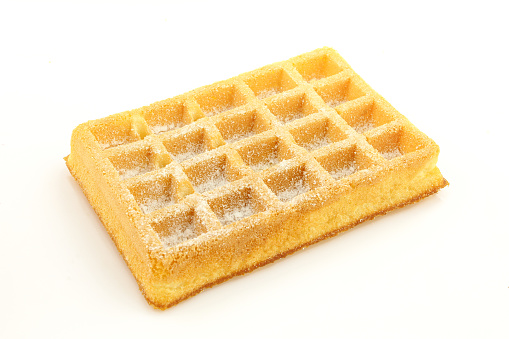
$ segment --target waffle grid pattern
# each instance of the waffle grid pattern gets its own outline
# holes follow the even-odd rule
[[[424,149],[431,142],[351,70],[350,66],[333,50],[324,48],[278,63],[139,109],[90,122],[89,127],[99,154],[114,171],[114,178],[127,193],[127,202],[157,234],[163,249],[171,248],[207,233],[245,223],[254,224],[263,221],[263,214],[275,211],[295,211],[288,206],[307,206],[323,202],[323,193],[336,186],[354,187],[366,180],[372,180],[392,162],[408,162],[414,153]]]

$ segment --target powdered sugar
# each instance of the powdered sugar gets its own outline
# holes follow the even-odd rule
[[[152,133],[157,134],[158,134],[172,130],[176,128],[178,128],[182,127],[183,124],[181,123],[170,123],[168,124],[151,126],[151,129]]]
[[[152,170],[152,166],[148,165],[144,165],[142,166],[138,166],[130,169],[122,168],[118,170],[119,174],[121,180],[123,180],[139,175],[146,173]]]
[[[365,121],[355,125],[354,128],[358,133],[363,133],[368,131],[376,127],[374,123],[370,121]]]
[[[337,180],[348,176],[354,173],[358,170],[357,165],[353,162],[344,167],[330,172],[331,176],[335,179]]]
[[[228,183],[227,179],[224,172],[224,168],[220,168],[222,169],[217,169],[216,171],[211,173],[204,181],[199,184],[194,186],[196,191],[200,193],[201,193],[212,190],[216,188],[224,185]]]
[[[279,199],[284,202],[290,201],[291,200],[297,196],[305,193],[310,190],[310,188],[308,184],[302,179],[295,181],[291,187],[289,187],[285,190],[281,191],[276,194]]]
[[[267,89],[262,91],[256,96],[260,99],[264,99],[271,96],[275,95],[279,92],[275,89]]]
[[[235,106],[231,104],[227,103],[229,104],[219,105],[218,106],[209,108],[205,113],[206,116],[213,116],[223,112],[229,110],[233,109]]]
[[[196,231],[194,226],[190,222],[186,222],[181,224],[178,229],[174,230],[168,235],[161,237],[161,241],[165,247],[172,247],[179,244],[196,237],[200,234]]]
[[[110,140],[108,141],[110,142],[100,142],[99,144],[102,149],[105,149],[113,147],[124,144],[129,142],[129,138],[127,137],[123,137],[125,138],[114,138]]]
[[[255,135],[255,133],[252,129],[251,131],[243,132],[232,136],[225,141],[228,143],[233,143],[248,137]]]
[[[284,117],[279,117],[279,120],[284,124],[286,124],[298,119],[302,118],[304,115],[300,112],[296,111],[298,112],[293,112],[290,114]]]
[[[153,212],[168,205],[174,204],[173,203],[172,198],[166,195],[156,195],[158,196],[150,197],[145,197],[145,198],[139,205],[143,213],[148,214]]]
[[[327,103],[330,107],[334,107],[338,106],[343,103],[347,102],[348,101],[344,99],[331,99],[333,100],[329,100]]]
[[[251,164],[250,167],[255,171],[261,171],[277,164],[281,162],[280,161],[275,153],[274,153],[269,156],[263,159],[259,162],[255,164]]]
[[[223,225],[227,225],[234,222],[238,221],[247,217],[254,214],[255,212],[253,208],[248,202],[244,204],[235,206],[227,210],[221,215],[219,216],[219,220]]]
[[[328,138],[325,136],[315,136],[315,138],[311,140],[303,146],[306,148],[311,151],[314,150],[321,148],[327,145],[329,142]]]
[[[381,154],[386,160],[390,160],[398,157],[403,155],[403,153],[396,147],[397,148],[390,149],[384,152],[381,152]]]
[[[311,82],[316,81],[321,79],[325,77],[326,76],[320,73],[314,73],[309,75],[308,76],[308,80],[306,81]]]
[[[187,151],[177,154],[173,154],[172,152],[172,156],[173,160],[179,163],[192,158],[204,152],[205,150],[202,144],[197,144],[190,147]]]

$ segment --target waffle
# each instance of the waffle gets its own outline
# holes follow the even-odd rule
[[[264,265],[304,247],[348,229],[363,221],[418,200],[435,192],[448,184],[436,166],[439,147],[367,85],[333,49],[323,48],[141,108],[81,124],[73,131],[70,155],[65,159],[69,170],[78,182],[129,266],[148,302],[157,308],[165,309],[211,286]]]

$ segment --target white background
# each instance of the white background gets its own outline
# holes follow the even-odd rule
[[[50,338],[320,337],[365,338],[509,338],[509,252],[507,150],[509,54],[506,50],[509,28],[504,2],[428,1],[418,5],[390,1],[333,3],[310,1],[279,5],[275,1],[142,3],[99,2],[51,2],[3,1],[0,6],[0,338]],[[451,185],[433,197],[366,223],[343,235],[325,241],[250,274],[223,283],[163,312],[152,309],[144,300],[130,272],[62,160],[68,154],[71,131],[78,123],[138,107],[324,46],[334,47],[373,88],[441,146],[439,166]]]

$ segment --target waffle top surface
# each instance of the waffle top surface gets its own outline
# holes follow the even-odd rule
[[[173,250],[228,229],[261,223],[269,215],[301,212],[332,200],[335,195],[375,179],[381,174],[424,155],[437,146],[365,83],[335,51],[329,48],[323,48],[296,57],[141,108],[85,123],[81,126],[90,136],[88,145],[105,167],[104,174],[112,185],[118,188],[118,201],[145,230],[153,235],[150,245],[163,250]]]

